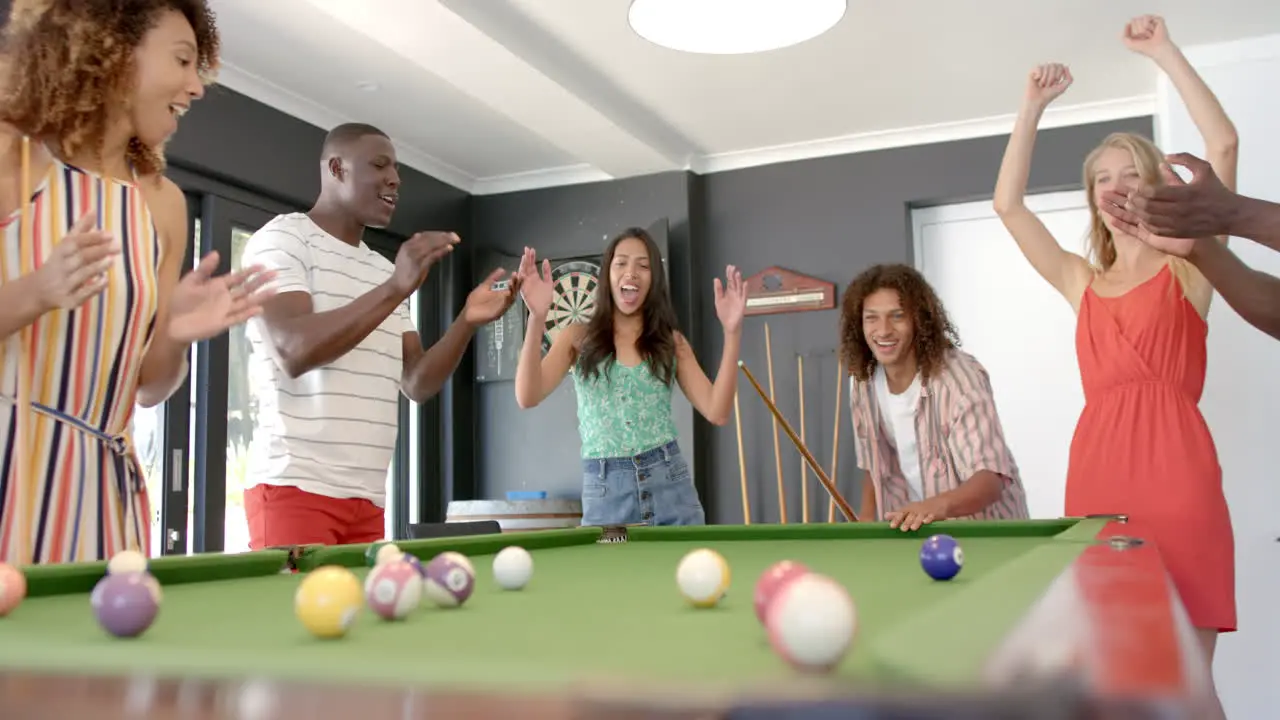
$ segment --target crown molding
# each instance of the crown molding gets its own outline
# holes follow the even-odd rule
[[[473,182],[470,192],[474,195],[491,195],[511,192],[590,183],[612,180],[613,176],[590,165],[580,164],[478,179]]]
[[[694,157],[683,168],[673,165],[672,170],[690,170],[700,175],[801,160],[1001,135],[1009,133],[1017,114],[1007,115],[828,138],[818,140]],[[424,152],[393,140],[401,163],[476,196],[607,181],[615,177],[586,163],[497,176],[477,178]],[[267,105],[323,129],[353,120],[232,64],[223,63],[217,82]],[[1039,127],[1047,129],[1144,116],[1158,116],[1159,98],[1154,94],[1052,108],[1045,112]],[[1273,51],[1279,35],[1247,40],[1249,55]]]
[[[1009,133],[1017,114],[999,116],[843,136],[804,142],[703,156],[694,160],[688,168],[700,174],[706,174],[800,160],[1002,135]],[[1157,107],[1156,95],[1143,95],[1113,100],[1051,108],[1044,113],[1040,128],[1053,128],[1153,115]]]
[[[346,117],[259,76],[224,61],[219,70],[217,83],[326,131],[345,122],[368,121]],[[393,140],[399,162],[464,191],[472,193],[475,178],[461,170],[422,151]]]

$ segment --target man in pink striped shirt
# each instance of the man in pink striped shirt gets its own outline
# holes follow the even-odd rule
[[[854,279],[844,294],[841,322],[842,355],[851,374],[851,412],[855,433],[858,465],[864,472],[860,517],[887,521],[906,532],[943,519],[1017,519],[1029,516],[1019,472],[1003,434],[987,372],[974,357],[958,349],[959,339],[938,296],[919,272],[906,265],[875,265]]]

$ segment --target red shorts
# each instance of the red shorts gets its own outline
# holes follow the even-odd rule
[[[383,539],[385,532],[385,510],[368,500],[360,498],[339,499],[307,492],[295,487],[261,484],[244,491],[244,502],[251,549],[309,544],[333,545],[370,543]]]

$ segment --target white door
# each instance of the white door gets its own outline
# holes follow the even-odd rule
[[[1036,274],[994,212],[990,201],[985,201],[913,210],[915,265],[935,288],[960,336],[962,349],[974,355],[989,372],[1003,429],[1022,475],[1032,518],[1062,517],[1069,444],[1084,403],[1074,345],[1075,316],[1066,300]],[[1087,202],[1082,191],[1030,196],[1026,201],[1069,252],[1083,252],[1088,219]]]

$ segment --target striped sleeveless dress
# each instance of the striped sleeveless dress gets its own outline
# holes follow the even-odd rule
[[[23,187],[34,191],[25,213],[30,228],[22,228],[23,208],[3,220],[4,244],[0,254],[0,282],[10,282],[38,267],[78,219],[91,210],[98,214],[100,227],[112,233],[122,248],[109,272],[106,289],[77,308],[54,310],[0,343],[0,439],[4,450],[0,468],[0,561],[15,565],[104,560],[127,548],[150,555],[150,509],[141,468],[131,444],[131,423],[142,360],[154,333],[158,301],[157,270],[161,260],[161,243],[140,189],[133,185],[94,175],[56,160],[35,184],[24,178]]]

